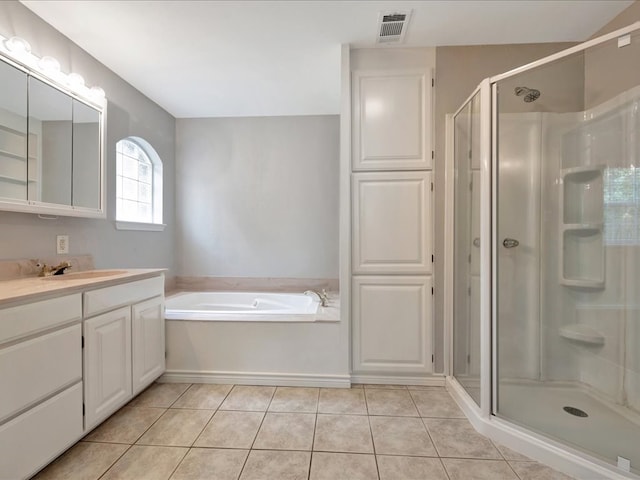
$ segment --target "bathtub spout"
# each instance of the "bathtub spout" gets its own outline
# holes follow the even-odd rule
[[[322,307],[327,307],[328,303],[328,295],[325,289],[323,289],[321,293],[315,290],[311,289],[304,292],[305,296],[312,293],[318,296],[320,303]]]

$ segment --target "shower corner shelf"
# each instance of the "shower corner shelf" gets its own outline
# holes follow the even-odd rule
[[[561,170],[562,177],[566,180],[572,181],[576,183],[584,183],[589,182],[601,176],[605,166],[603,165],[596,165],[594,166],[583,166],[567,168]]]
[[[560,328],[560,336],[567,339],[593,346],[602,346],[605,342],[605,337],[595,329],[587,325],[581,324],[571,324]]]

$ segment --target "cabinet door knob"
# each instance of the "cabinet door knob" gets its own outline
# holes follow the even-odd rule
[[[514,248],[518,246],[519,245],[519,241],[515,239],[509,238],[505,238],[502,243],[505,248]]]

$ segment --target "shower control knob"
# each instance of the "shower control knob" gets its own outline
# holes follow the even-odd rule
[[[509,238],[505,238],[502,243],[505,248],[513,248],[518,246],[519,245],[519,241],[515,239]]]

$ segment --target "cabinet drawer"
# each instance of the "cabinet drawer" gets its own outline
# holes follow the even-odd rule
[[[164,276],[159,276],[151,278],[90,291],[84,294],[84,316],[88,317],[114,309],[124,305],[135,303],[153,297],[164,294]]]
[[[0,421],[65,386],[81,380],[82,376],[81,335],[81,325],[78,324],[16,344],[0,350],[0,384],[3,388],[0,392]]]
[[[82,383],[78,383],[45,402],[30,410],[0,427],[0,479],[18,479],[27,478],[52,460],[74,442],[82,436]]]
[[[0,309],[0,344],[53,327],[81,319],[82,313],[82,306],[81,293],[40,301],[8,308]]]

